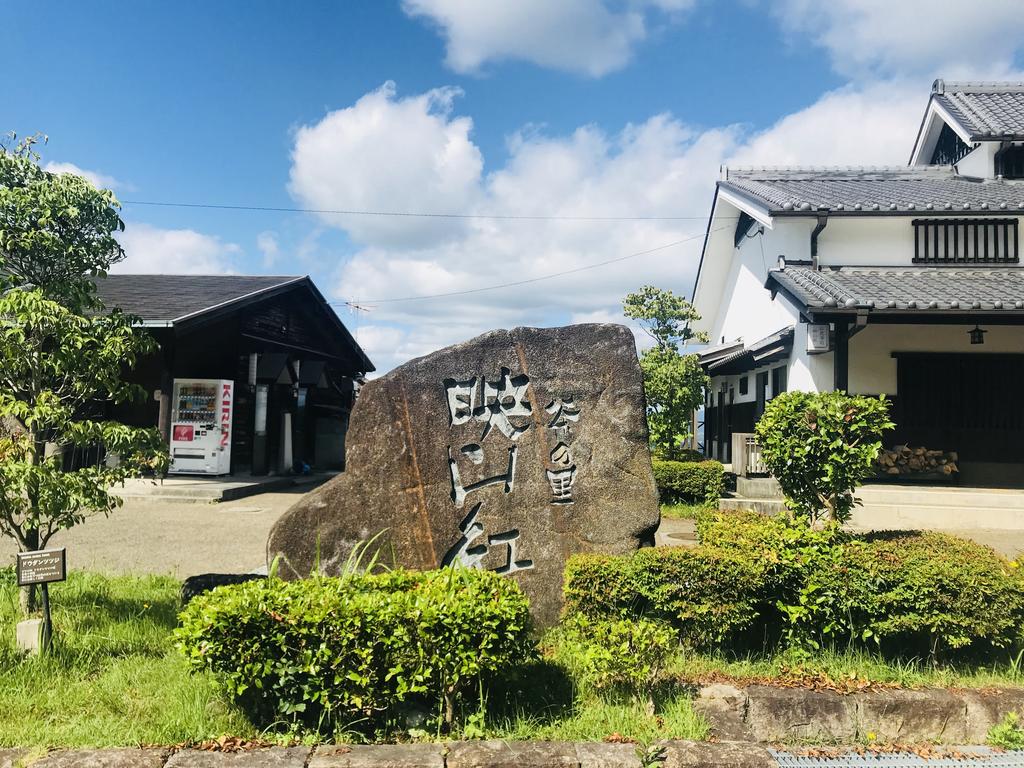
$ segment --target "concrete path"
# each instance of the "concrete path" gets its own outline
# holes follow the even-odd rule
[[[663,517],[661,523],[655,535],[655,546],[695,546],[697,542],[696,527],[696,521]]]
[[[235,501],[210,504],[145,500],[128,500],[108,518],[94,517],[70,530],[59,533],[51,541],[50,547],[67,547],[68,568],[113,573],[137,573],[170,574],[180,578],[206,572],[243,573],[265,565],[265,548],[269,530],[280,515],[310,488],[300,487],[285,492],[267,493]],[[2,538],[0,542],[0,565],[12,564],[17,548],[10,539]]]

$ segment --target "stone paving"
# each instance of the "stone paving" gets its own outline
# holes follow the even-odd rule
[[[849,749],[775,750],[746,742],[706,742],[666,741],[645,750],[631,744],[548,742],[513,742],[492,740],[433,744],[362,746],[274,747],[235,752],[152,749],[65,750],[42,754],[0,749],[0,768],[221,768],[646,768],[651,765],[666,768],[789,768],[800,766],[936,766],[988,765],[992,768],[1024,765],[1024,752],[1001,752],[981,747],[961,747],[947,751],[931,747],[923,756],[911,750],[875,754]]]
[[[38,756],[20,750],[0,750],[0,768],[191,768],[642,768],[649,763],[644,752],[632,744],[549,742],[534,741],[518,742],[491,740],[434,744],[362,746],[275,747],[236,752],[223,752],[192,750],[138,749],[82,750],[57,751]],[[766,748],[754,744],[669,741],[657,746],[653,752],[660,758],[663,768],[722,766],[726,768],[767,768],[778,765]]]

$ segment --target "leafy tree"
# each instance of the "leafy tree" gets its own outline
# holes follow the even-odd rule
[[[678,349],[679,344],[685,344],[692,340],[699,342],[707,342],[706,334],[692,330],[692,324],[700,320],[700,316],[688,301],[669,290],[657,288],[653,286],[644,286],[640,291],[627,295],[623,306],[625,316],[638,321],[659,347]]]
[[[889,416],[889,402],[883,397],[850,396],[843,392],[812,393],[794,391],[781,394],[769,402],[755,429],[761,449],[762,459],[782,488],[788,506],[793,513],[803,516],[813,525],[821,521],[846,522],[859,502],[853,492],[869,474],[880,450],[882,433],[895,427]]]
[[[83,179],[73,180],[39,170],[29,142],[12,151],[0,149],[0,534],[14,538],[22,551],[44,548],[56,532],[82,522],[88,514],[113,511],[121,501],[107,489],[127,477],[146,471],[162,472],[168,462],[158,430],[135,428],[100,418],[106,403],[119,404],[141,394],[141,389],[122,381],[123,372],[156,348],[152,337],[134,327],[134,319],[117,310],[102,312],[91,280],[117,259],[121,250],[109,248],[104,235],[121,226],[111,193],[100,193]],[[119,459],[94,466],[65,468],[64,453],[67,448],[103,446],[109,456]],[[33,592],[23,592],[23,607],[33,610]],[[98,200],[107,200],[108,213],[97,210]]]
[[[124,230],[124,225],[118,214],[118,202],[111,191],[97,189],[85,178],[72,173],[56,174],[43,170],[33,147],[46,138],[36,135],[20,140],[12,133],[0,143],[0,256],[4,270],[20,283],[42,288],[47,296],[74,308],[95,307],[93,283],[82,278],[104,275],[111,266],[124,258],[124,253],[114,236],[114,232]]]
[[[656,344],[641,354],[640,361],[647,401],[647,415],[651,444],[654,451],[668,458],[674,458],[681,449],[682,442],[691,435],[691,413],[702,404],[708,380],[695,354],[683,354],[679,347],[691,341],[705,342],[706,334],[692,330],[692,326],[700,317],[689,302],[669,291],[646,285],[641,290],[626,297],[623,307],[625,316],[637,320]]]

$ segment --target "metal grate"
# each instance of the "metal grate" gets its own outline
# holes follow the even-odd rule
[[[801,756],[782,751],[769,750],[779,768],[979,768],[1024,768],[1024,751],[997,752],[986,747],[962,747],[957,750],[962,755],[973,755],[967,759],[958,759],[953,757],[925,758],[909,753],[861,754],[851,753],[843,756],[826,758]]]

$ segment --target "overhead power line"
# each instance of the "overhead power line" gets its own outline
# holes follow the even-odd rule
[[[122,205],[244,211],[292,213],[303,213],[375,217],[391,217],[480,220],[535,221],[672,221],[706,220],[709,216],[579,216],[555,215],[530,215],[491,213],[460,213],[438,212],[396,211],[350,209],[320,209],[267,206],[134,200],[123,200]]]
[[[526,279],[475,288],[434,294],[397,297],[353,301],[333,302],[334,306],[347,306],[360,310],[370,310],[374,304],[406,302],[436,299],[472,294],[535,283],[597,268],[667,249],[705,236],[705,232],[699,232],[681,239],[645,250],[575,268]],[[729,227],[718,227],[710,231],[719,231]]]

